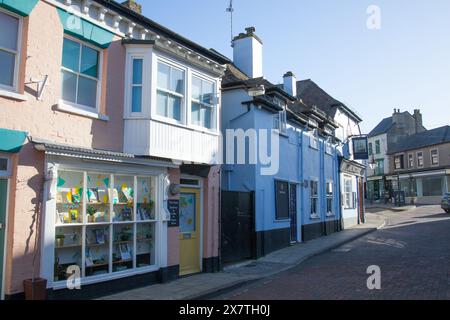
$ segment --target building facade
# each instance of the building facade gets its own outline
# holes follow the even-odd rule
[[[233,194],[237,196],[244,194],[252,194],[253,219],[251,228],[247,229],[253,236],[248,239],[251,243],[252,257],[259,257],[296,242],[305,241],[340,230],[338,158],[334,139],[334,131],[337,127],[334,121],[318,110],[304,104],[296,98],[288,84],[288,80],[292,80],[292,73],[285,74],[286,82],[284,86],[277,86],[264,79],[262,71],[262,42],[255,34],[254,28],[247,28],[246,33],[242,33],[234,39],[234,64],[229,66],[222,85],[222,127],[224,138],[224,156],[233,163],[222,166],[222,190],[225,195]],[[236,259],[245,257],[233,255],[232,239],[238,235],[240,228],[230,228],[231,233],[222,235],[225,240],[223,258],[227,263],[228,253]],[[261,152],[272,156],[272,161],[279,161],[271,173],[268,163],[261,162]],[[261,139],[270,140],[272,134],[276,138],[269,143],[269,150],[261,150]],[[245,162],[238,163],[239,153],[243,146],[245,150]],[[228,214],[234,214],[222,211],[222,221],[226,220]],[[260,139],[256,144],[246,143],[256,137]],[[245,134],[244,139],[239,139],[239,133]],[[262,137],[260,132],[268,132]],[[236,215],[236,225],[240,222]],[[279,150],[275,148],[274,144],[278,145]]]
[[[20,1],[2,1],[0,7],[0,58],[0,142],[0,278],[2,298],[14,299],[23,297],[25,279],[44,277],[51,297],[85,297],[94,292],[100,294],[146,282],[161,281],[197,272],[218,270],[219,244],[218,233],[220,174],[218,157],[220,153],[220,86],[227,59],[155,23],[129,8],[112,1],[85,1],[26,0]],[[67,280],[79,274],[82,290],[67,290]]]
[[[394,108],[394,112],[392,116],[384,119],[368,134],[369,144],[369,161],[370,165],[367,168],[367,182],[366,186],[367,198],[370,203],[389,202],[393,196],[394,189],[391,180],[387,179],[391,167],[390,158],[388,155],[389,148],[396,144],[399,140],[407,136],[426,131],[422,123],[422,115],[419,109],[414,110],[413,115],[407,111],[402,112]]]
[[[394,191],[404,191],[407,203],[418,204],[439,204],[443,195],[450,191],[450,126],[446,126],[433,129],[399,139],[389,150],[388,154],[390,165],[387,179],[391,181]]]

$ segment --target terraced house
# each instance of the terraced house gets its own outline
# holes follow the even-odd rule
[[[98,294],[139,284],[161,281],[192,273],[217,270],[219,246],[218,227],[220,178],[218,165],[220,123],[220,80],[225,70],[226,58],[193,42],[142,16],[135,2],[129,1],[124,5],[104,0],[27,0],[17,1],[1,0],[0,5],[0,282],[2,298],[23,298],[25,279],[46,278],[50,297],[87,297],[94,291]],[[79,272],[83,290],[66,290],[66,280]]]

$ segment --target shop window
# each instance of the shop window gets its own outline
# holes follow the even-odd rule
[[[212,129],[215,125],[216,109],[216,101],[215,87],[213,82],[204,80],[196,76],[192,76],[192,86],[191,90],[192,94],[191,99],[191,123],[194,125],[203,127],[208,129]]]
[[[100,60],[101,56],[100,52],[92,47],[77,41],[65,37],[63,42],[62,65],[62,98],[65,103],[84,110],[98,112],[98,92],[100,87]]]
[[[279,220],[288,219],[289,217],[289,186],[288,182],[280,181],[275,181],[275,195],[276,215],[276,219]]]
[[[443,184],[443,177],[430,177],[428,178],[423,178],[422,180],[422,184],[423,196],[427,197],[428,196],[442,196],[444,191]]]
[[[175,120],[180,123],[182,115],[182,108],[184,99],[185,83],[185,73],[184,71],[161,62],[158,62],[157,87],[157,115]]]
[[[326,184],[326,189],[327,213],[328,216],[333,215],[333,183],[332,181],[328,181]]]
[[[19,65],[21,20],[20,18],[14,15],[0,9],[0,85],[0,89],[2,89],[17,91],[17,79],[19,71]]]
[[[316,180],[310,180],[310,213],[312,217],[317,217],[318,215],[318,181]]]
[[[354,209],[355,207],[355,202],[353,198],[354,196],[352,181],[352,178],[348,177],[345,177],[344,180],[344,209]]]
[[[87,278],[124,271],[124,272],[156,265],[156,254],[154,245],[157,219],[155,207],[156,191],[156,178],[151,176],[116,175],[105,173],[84,172],[78,171],[62,170],[58,172],[57,187],[55,237],[55,266],[54,277],[56,282],[66,280],[68,267],[76,265],[82,270],[82,276]]]
[[[439,156],[438,149],[434,149],[433,151],[432,149],[430,153],[431,157],[431,164],[434,165],[439,165]]]
[[[419,167],[423,167],[424,165],[424,163],[423,152],[417,152],[417,166]]]

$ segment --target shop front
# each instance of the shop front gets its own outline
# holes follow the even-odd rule
[[[365,166],[355,161],[341,158],[340,170],[341,188],[341,199],[342,221],[343,228],[345,229],[365,222],[364,191],[364,186]]]
[[[174,167],[171,162],[160,159],[144,159],[125,154],[90,150],[65,149],[60,146],[36,143],[35,148],[46,152],[46,184],[44,190],[45,212],[42,224],[40,276],[48,280],[47,288],[52,289],[52,293],[56,298],[66,295],[71,286],[92,287],[88,285],[135,276],[152,274],[154,278],[160,278],[167,268],[168,252],[168,223],[170,219],[167,191],[170,181],[169,168]],[[128,282],[118,282],[119,288]],[[110,283],[108,292],[114,291]]]

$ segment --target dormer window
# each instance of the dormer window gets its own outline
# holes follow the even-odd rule
[[[180,123],[182,119],[182,107],[184,99],[185,83],[185,72],[182,70],[168,64],[162,62],[158,62],[157,89],[157,115],[172,119]]]

